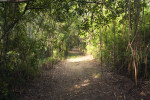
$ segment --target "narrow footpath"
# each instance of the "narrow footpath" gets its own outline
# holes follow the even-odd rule
[[[20,100],[143,100],[140,98],[135,98],[135,97],[131,95],[133,91],[131,91],[132,87],[134,87],[134,82],[127,78],[123,76],[118,75],[114,73],[110,70],[105,67],[100,67],[99,63],[95,61],[91,55],[82,55],[82,54],[78,49],[74,48],[73,50],[69,52],[69,55],[67,59],[56,64],[53,69],[49,70],[44,70],[42,76],[33,80],[32,82],[28,82],[27,87],[29,88],[23,92],[20,97]]]

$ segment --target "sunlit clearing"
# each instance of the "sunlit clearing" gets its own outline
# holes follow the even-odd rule
[[[91,76],[95,79],[100,77],[102,75],[100,73],[96,73]]]
[[[85,61],[89,61],[93,60],[93,56],[91,55],[87,55],[89,56],[84,56],[80,57],[67,59],[67,62],[78,62]]]

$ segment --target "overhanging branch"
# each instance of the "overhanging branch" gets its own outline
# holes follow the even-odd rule
[[[18,23],[21,18],[25,13],[28,9],[29,4],[31,0],[28,0],[28,1],[24,10],[22,14],[10,25],[9,26],[7,30],[6,28],[6,32],[0,37],[0,40],[4,38],[5,36],[9,34],[10,30]]]
[[[105,4],[101,2],[92,1],[94,2],[84,1],[80,1],[74,0],[74,1],[82,3],[90,3],[101,4]]]

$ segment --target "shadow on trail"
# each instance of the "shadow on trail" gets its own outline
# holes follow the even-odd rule
[[[50,70],[46,70],[44,71],[42,76],[34,81],[28,85],[28,90],[23,93],[21,99],[22,100],[134,100],[129,94],[128,96],[128,91],[131,84],[128,79],[126,80],[121,80],[126,78],[119,76],[115,75],[107,70],[103,68],[103,70],[105,70],[102,75],[102,71],[98,63],[94,60],[92,56],[90,55],[83,56],[81,52],[80,53],[78,49],[74,48],[73,50],[68,53],[70,53],[67,59],[55,65],[55,69]],[[122,83],[130,83],[128,84],[120,84],[119,82],[122,81]],[[118,82],[119,79],[120,81]]]

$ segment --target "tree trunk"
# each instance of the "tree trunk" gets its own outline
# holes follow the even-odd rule
[[[133,57],[134,55],[133,59],[134,57],[133,61],[133,65],[135,72],[134,70],[135,74],[135,82],[137,86],[137,81],[138,69],[138,59],[136,59],[138,54],[137,53],[137,48],[136,41],[137,43],[136,38],[138,31],[139,18],[140,12],[140,0],[134,0],[135,16],[134,14],[134,32],[133,37],[134,35],[133,42]],[[137,64],[135,63],[136,61],[137,63]]]
[[[99,36],[100,40],[100,60],[101,64],[100,64],[102,68],[103,63],[102,56],[102,36],[101,27],[100,29],[100,38]]]
[[[114,59],[114,67],[117,72],[118,70],[118,68],[116,66],[116,38],[115,25],[115,21],[113,19],[113,27],[114,39],[114,44],[113,51],[114,55],[113,53]]]
[[[145,23],[144,10],[144,5],[143,6],[143,24],[144,36],[144,57],[145,69],[145,78],[147,79],[148,74],[147,76],[148,73],[147,72],[147,55],[146,51],[145,38]],[[145,5],[145,0],[143,0],[143,5],[144,3]]]

